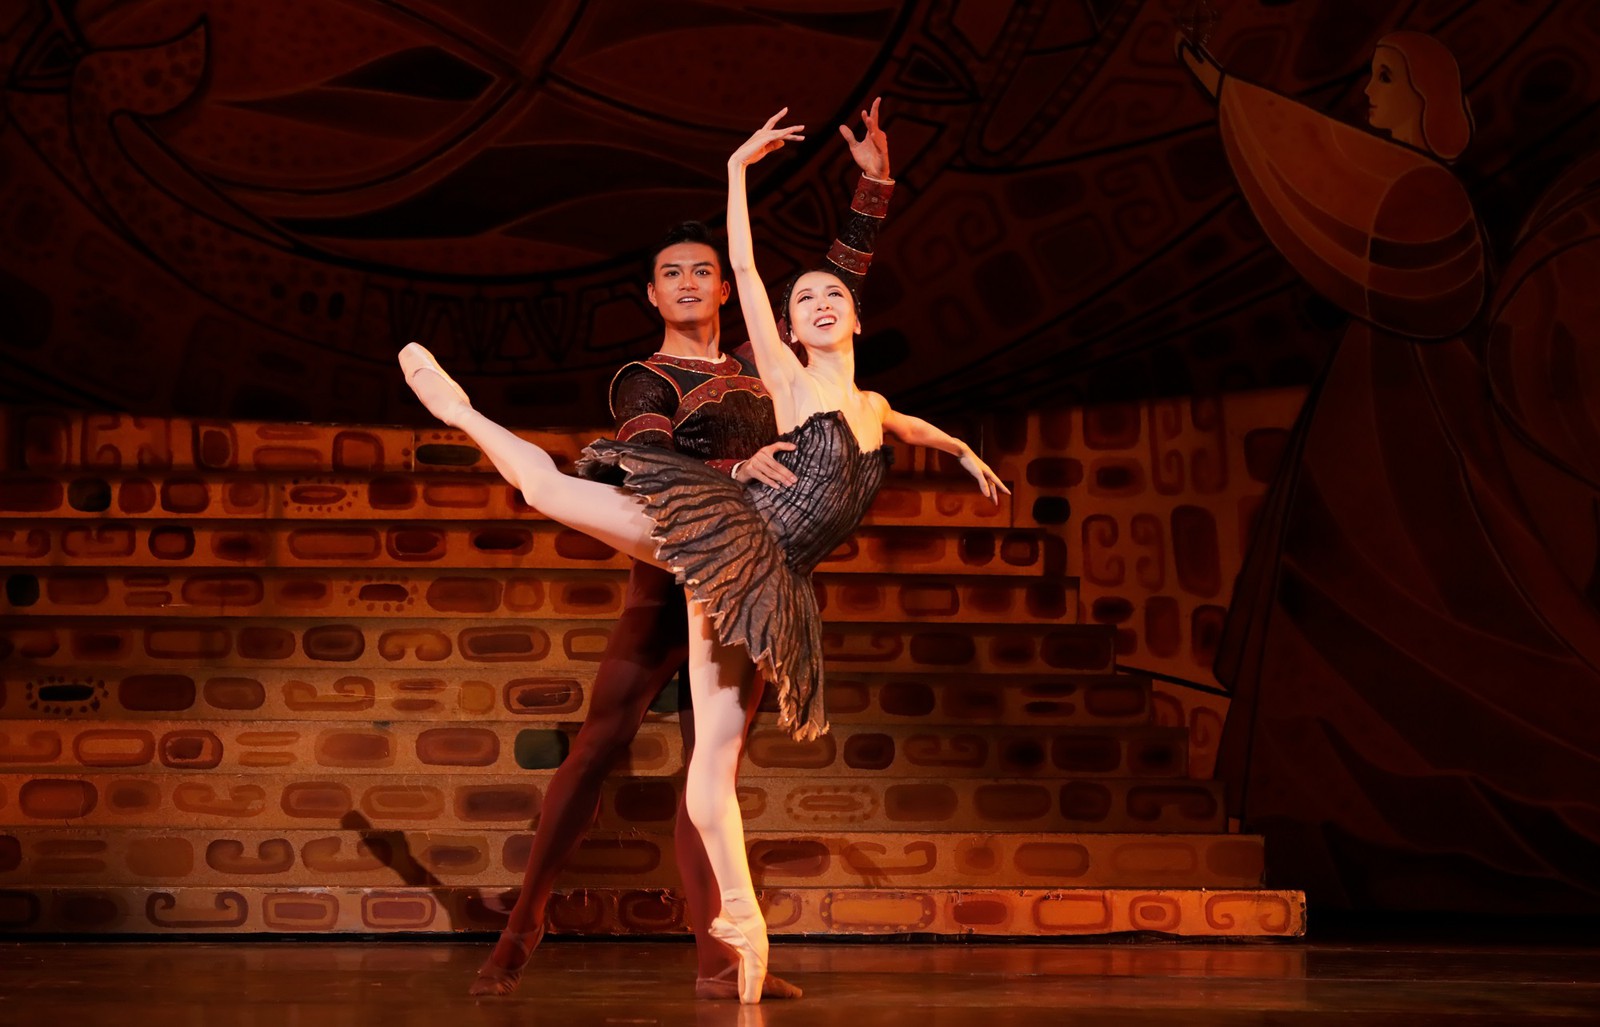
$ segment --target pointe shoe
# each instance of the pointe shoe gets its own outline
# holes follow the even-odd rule
[[[398,355],[399,363],[409,385],[428,411],[448,425],[455,426],[462,413],[472,409],[468,396],[456,381],[446,373],[427,349],[415,341],[404,346]],[[447,389],[442,389],[425,379],[419,381],[417,377],[423,371],[431,372]]]
[[[516,942],[521,951],[520,959],[514,967],[495,963],[493,953],[480,968],[468,991],[469,996],[480,997],[491,997],[508,996],[514,992],[533,952],[541,942],[546,928],[542,925],[531,935],[516,935]]]
[[[739,999],[739,968],[736,963],[715,976],[697,978],[695,984],[695,999],[702,1000],[730,1001]],[[761,990],[762,1001],[789,1000],[800,999],[804,991],[798,986],[769,972],[764,978]]]
[[[739,999],[742,1004],[755,1004],[761,1001],[768,959],[767,942],[763,923],[759,944],[748,937],[743,929],[726,918],[719,916],[712,921],[708,929],[710,935],[734,949],[739,959]]]

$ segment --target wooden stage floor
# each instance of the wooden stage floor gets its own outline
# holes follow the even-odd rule
[[[693,1001],[691,947],[675,942],[547,942],[516,997],[470,1001],[463,989],[489,946],[426,941],[62,942],[0,941],[0,1024],[244,1027],[376,1024],[432,1027],[689,1024],[698,1027],[793,1027],[840,1024],[846,1027],[1002,1027],[1014,1024],[1390,1024],[1600,1022],[1600,946],[1327,942],[1316,943],[785,944],[775,947],[775,966],[808,991],[804,999],[742,1009],[734,1003]]]

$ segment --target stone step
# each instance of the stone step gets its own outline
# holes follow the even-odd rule
[[[154,617],[142,623],[124,618],[34,618],[0,617],[0,657],[12,670],[103,665],[109,670],[134,661],[156,673],[168,667],[181,671],[198,663],[210,669],[272,666],[289,668],[322,667],[334,674],[358,673],[367,668],[426,668],[435,673],[510,663],[537,674],[587,676],[602,654],[611,624],[598,621],[544,620],[538,622],[448,618],[393,623],[371,618],[329,621],[242,619],[182,620]],[[1036,673],[1053,671],[1107,673],[1114,669],[1113,628],[1101,625],[917,625],[868,622],[824,625],[823,644],[826,672]]]
[[[826,684],[829,718],[836,723],[1005,725],[1010,726],[1130,726],[1152,722],[1152,684],[1148,677],[1120,674],[955,675],[936,673],[867,674],[830,669]],[[776,694],[764,694],[761,709],[776,708]]]
[[[31,520],[0,522],[0,563],[13,572],[68,565],[77,570],[141,568],[153,577],[140,602],[158,606],[172,589],[156,580],[176,568],[228,568],[329,569],[344,573],[413,571],[417,569],[568,570],[627,570],[630,560],[589,537],[547,521],[458,524],[419,522],[285,524],[271,521],[206,523],[111,520],[88,522]],[[864,527],[855,532],[821,562],[821,572],[890,575],[969,575],[1059,578],[1064,574],[1065,552],[1061,541],[1034,529]],[[320,591],[307,602],[324,601]]]
[[[24,605],[0,600],[0,611],[26,616],[237,617],[313,618],[360,616],[398,619],[473,616],[615,620],[623,612],[628,576],[623,570],[480,571],[475,573],[431,571],[378,574],[269,568],[228,570],[176,567],[159,575],[147,570],[96,570],[44,568],[16,574],[9,590]],[[939,576],[932,579],[826,572],[813,577],[820,608],[828,622],[886,621],[1024,624],[1074,622],[1078,605],[1076,580]]]
[[[521,776],[530,771],[552,772],[567,755],[576,725],[529,727],[517,722],[473,722],[435,726],[425,722],[226,721],[198,727],[191,722],[59,721],[0,722],[0,767],[28,775],[175,770],[215,774],[358,773],[422,773],[434,777],[496,773]],[[1134,777],[1185,782],[1186,732],[1180,728],[1149,726],[1098,728],[987,728],[979,732],[963,726],[901,726],[839,725],[816,741],[796,742],[770,721],[755,724],[747,740],[744,765],[750,773],[800,771],[821,777],[994,778]],[[618,772],[653,777],[670,776],[683,768],[679,724],[646,723],[635,737]]]
[[[85,475],[78,471],[52,474],[0,474],[0,523],[55,519],[100,521],[108,517],[131,521],[180,519],[187,523],[270,520],[292,522],[434,521],[451,522],[545,521],[497,474],[388,473],[375,477],[281,473]],[[973,480],[890,478],[875,499],[863,523],[876,526],[1009,527],[1015,525],[1010,497],[1002,492],[998,503],[982,496]]]
[[[369,818],[387,829],[469,829],[486,826],[525,829],[537,822],[548,777],[458,776],[421,783],[413,776],[363,774],[331,776],[241,774],[119,773],[113,775],[32,777],[0,774],[0,825],[18,828],[52,826],[163,829],[177,826],[253,830],[350,827]],[[1220,782],[1091,777],[1063,780],[913,778],[885,780],[771,776],[751,773],[740,777],[739,794],[746,830],[810,830],[966,832],[1220,832],[1226,828]],[[681,778],[618,778],[606,781],[597,822],[599,829],[657,835],[672,833],[681,790]]]
[[[243,472],[251,474],[318,474],[367,475],[401,472],[484,474],[494,469],[465,434],[451,429],[205,420],[0,406],[0,438],[11,442],[0,448],[0,472],[163,475],[174,472]],[[610,427],[589,428],[513,429],[514,433],[545,448],[561,467],[570,466],[585,444],[611,434]],[[890,473],[896,477],[919,475],[964,479],[957,464],[946,455],[891,440],[888,444],[896,454]]]
[[[149,885],[181,879],[185,885],[399,886],[444,884],[510,888],[520,882],[533,837],[527,830],[413,831],[366,829],[268,831],[172,829],[154,835],[146,830],[26,828],[0,836],[13,854],[0,865],[0,887]],[[1218,834],[1153,834],[789,832],[750,831],[746,835],[751,871],[758,887],[1062,888],[1066,887],[1251,888],[1260,886],[1263,844],[1258,836]],[[678,884],[671,836],[629,833],[596,832],[577,847],[561,878],[564,887],[671,888]]]
[[[801,887],[764,887],[760,897],[772,936],[864,936],[920,934],[949,937],[1061,937],[1145,933],[1182,938],[1293,938],[1305,934],[1305,898],[1301,892],[1263,889],[975,888],[878,889]],[[413,887],[281,887],[247,883],[236,887],[33,887],[0,891],[0,930],[14,934],[180,934],[421,933],[499,932],[514,895],[500,889],[451,886]],[[688,931],[684,900],[678,891],[619,887],[558,891],[547,909],[551,932],[561,936],[674,935]],[[1229,954],[1207,953],[1208,963]]]
[[[414,670],[367,669],[358,674],[337,671],[254,668],[204,673],[146,673],[75,665],[0,673],[0,718],[18,720],[92,716],[104,720],[294,720],[313,715],[320,721],[476,721],[506,717],[529,723],[571,723],[587,715],[592,666],[571,677],[529,676],[523,668],[474,668],[436,675]],[[1062,726],[1132,726],[1152,722],[1151,680],[1136,675],[1045,672],[1028,675],[977,675],[930,672],[882,673],[830,670],[825,686],[828,715],[834,724],[872,724]],[[681,677],[670,682],[652,705],[652,720],[677,720],[679,691],[687,686]],[[764,691],[761,709],[776,712],[776,691]]]
[[[1220,786],[1213,781],[1080,776],[1028,781],[974,781],[970,779],[866,779],[860,776],[811,776],[801,781],[753,773],[739,784],[739,797],[753,824],[837,827],[841,824],[879,824],[890,830],[1021,832],[1056,830],[1085,833],[1129,832],[1166,833],[1218,832],[1224,828]],[[269,794],[277,796],[278,808],[299,809],[298,803],[352,801],[358,789],[381,815],[404,819],[428,813],[449,795],[457,800],[514,803],[506,807],[524,811],[535,803],[530,789],[545,783],[523,778],[512,788],[503,780],[480,788],[413,784],[363,789],[348,776],[329,776],[296,791],[281,783],[305,773],[289,767],[283,774],[263,774],[247,784],[231,784],[226,777],[215,784],[206,775],[172,786],[173,819],[199,814],[251,822],[266,811]],[[659,778],[618,786],[607,824],[661,824],[676,801],[673,780]],[[53,802],[85,810],[82,771],[62,767],[53,778],[35,774]],[[154,803],[163,797],[136,776],[106,783],[106,790],[127,803]],[[79,817],[63,816],[53,822],[71,822]]]

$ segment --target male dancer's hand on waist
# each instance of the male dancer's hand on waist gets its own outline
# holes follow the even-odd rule
[[[775,453],[779,451],[791,451],[796,448],[794,444],[785,442],[774,442],[759,450],[749,458],[734,466],[731,473],[735,479],[741,481],[760,481],[774,488],[782,488],[793,484],[798,480],[791,471],[776,459]]]

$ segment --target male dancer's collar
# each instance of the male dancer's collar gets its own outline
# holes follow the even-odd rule
[[[682,368],[689,370],[714,373],[737,367],[737,363],[731,355],[725,352],[714,358],[708,358],[674,355],[657,352],[647,358],[647,362]]]

